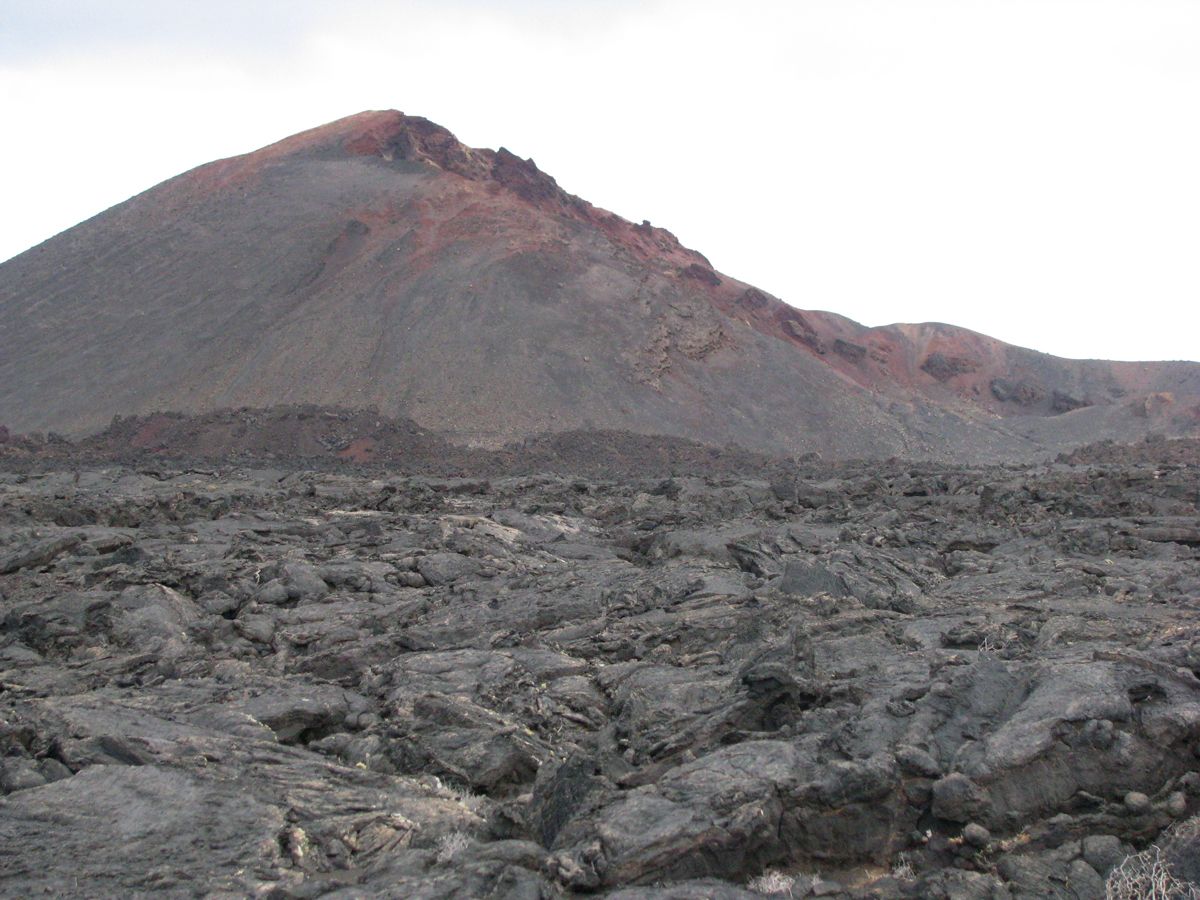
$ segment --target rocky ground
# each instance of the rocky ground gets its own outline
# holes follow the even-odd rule
[[[1145,451],[1034,467],[958,468],[925,464],[796,464],[786,471],[646,479],[519,475],[450,478],[383,471],[176,465],[54,465],[0,473],[0,893],[6,896],[557,897],[588,893],[627,898],[855,897],[1034,898],[1137,896],[1139,877],[1200,882],[1200,469],[1194,460]]]

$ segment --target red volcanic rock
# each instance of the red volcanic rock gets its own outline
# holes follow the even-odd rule
[[[736,302],[738,306],[751,310],[757,310],[767,308],[770,303],[770,299],[767,295],[755,288],[748,288],[739,296]]]
[[[1085,400],[1079,399],[1061,391],[1054,391],[1051,398],[1051,408],[1054,413],[1059,414],[1069,412],[1092,405],[1091,403]]]
[[[163,445],[165,435],[169,433],[171,428],[174,423],[171,417],[159,415],[149,417],[129,439],[129,445],[132,449],[143,450],[151,450]]]
[[[1032,385],[1002,377],[991,379],[990,384],[990,389],[994,397],[1001,402],[1013,402],[1025,406],[1031,406],[1043,398],[1042,392]]]
[[[819,354],[824,354],[826,351],[823,343],[815,330],[800,313],[796,312],[791,316],[783,319],[782,324],[785,333],[795,338]]]
[[[1158,392],[1147,396],[1133,404],[1134,413],[1142,418],[1151,419],[1158,419],[1169,413],[1175,405],[1175,396],[1170,392]],[[1188,412],[1194,417],[1200,412],[1200,406]]]
[[[980,367],[974,361],[960,356],[949,356],[941,352],[936,351],[929,354],[920,367],[924,371],[939,381],[945,381],[956,376],[976,371]]]
[[[358,463],[369,463],[377,458],[377,441],[372,437],[355,438],[337,453],[338,457]]]
[[[866,357],[867,351],[865,347],[839,338],[834,340],[833,347],[833,351],[853,363],[860,363]]]
[[[554,179],[540,171],[532,159],[521,159],[503,147],[495,155],[491,175],[495,181],[528,202],[536,204],[547,204],[553,202],[566,206],[574,206],[568,196],[558,186]]]
[[[680,274],[684,277],[692,279],[713,287],[721,285],[721,279],[710,267],[696,263],[692,263],[683,269]]]

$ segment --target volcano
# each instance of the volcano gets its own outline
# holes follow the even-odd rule
[[[1061,360],[944,324],[865,327],[833,313],[801,310],[722,273],[663,228],[629,222],[567,193],[533,163],[510,152],[471,149],[432,121],[394,111],[366,112],[305,132],[249,154],[208,164],[165,182],[0,265],[0,421],[14,431],[49,430],[78,435],[102,429],[115,415],[310,404],[404,416],[459,443],[487,447],[566,430],[623,430],[794,455],[814,450],[832,458],[900,456],[984,461],[1035,458],[1099,439],[1131,440],[1152,432],[1193,433],[1200,422],[1200,364]]]

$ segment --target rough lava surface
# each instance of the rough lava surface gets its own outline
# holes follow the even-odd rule
[[[595,454],[590,475],[571,474],[578,457],[534,475],[499,453],[486,477],[276,459],[244,464],[164,459],[149,447],[117,464],[59,448],[57,460],[20,438],[5,445],[0,494],[0,895],[116,897],[545,898],[596,895],[642,900],[820,896],[837,898],[1100,898],[1108,885],[1134,884],[1148,859],[1162,876],[1199,885],[1200,831],[1200,459],[1195,441],[1096,446],[1049,464],[1003,466],[738,460],[692,455],[683,444],[639,460],[639,472],[594,474],[622,454]]]
[[[533,163],[510,152],[467,148],[445,129],[422,118],[386,111],[360,113],[240,157],[208,164],[151,189],[0,266],[0,422],[17,431],[95,432],[117,415],[307,404],[377,410],[449,434],[459,443],[494,447],[546,432],[604,429],[668,435],[777,453],[988,461],[1041,458],[1101,438],[1136,440],[1148,432],[1194,433],[1200,418],[1200,364],[1064,361],[946,325],[862,326],[829,312],[802,311],[722,273],[664,229],[631,223],[567,193]]]

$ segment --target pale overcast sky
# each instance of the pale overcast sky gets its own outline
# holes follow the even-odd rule
[[[771,291],[797,307],[835,310],[872,326],[898,321],[946,321],[1059,355],[1138,359],[1200,358],[1200,0],[686,0],[332,1],[0,0],[0,94],[5,126],[0,155],[5,215],[0,220],[0,260],[179,172],[363,109],[395,108],[435,120],[474,146],[499,147],[532,157],[566,189],[628,218],[667,226],[726,273]]]

